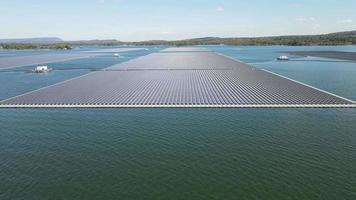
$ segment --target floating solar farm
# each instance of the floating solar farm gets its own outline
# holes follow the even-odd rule
[[[86,51],[86,53],[120,53],[133,51],[146,50],[143,48],[108,48],[106,49],[102,49],[96,50]]]
[[[8,57],[4,57],[0,58],[0,70],[3,69],[8,69],[12,68],[25,66],[38,64],[47,63],[60,62],[79,59],[87,58],[95,56],[94,54],[49,54],[45,55],[38,55],[24,56]]]
[[[200,47],[183,47],[185,48],[177,47],[171,47],[173,48],[168,48],[161,51],[162,52],[209,52],[210,50],[206,48]]]
[[[267,71],[259,69],[241,62],[210,51],[205,48],[170,48],[120,64],[57,84],[31,92],[0,102],[0,107],[17,107],[21,108],[32,107],[61,107],[65,108],[76,107],[90,108],[95,107],[131,108],[150,107],[193,107],[246,108],[256,108],[323,107],[356,107],[355,102],[347,99]]]
[[[72,60],[83,59],[98,56],[102,53],[120,53],[133,51],[146,50],[143,48],[106,48],[108,49],[103,49],[83,52],[73,53],[68,53],[37,55],[24,56],[8,57],[0,57],[0,70],[31,65],[41,64],[46,63],[50,63],[67,61]]]

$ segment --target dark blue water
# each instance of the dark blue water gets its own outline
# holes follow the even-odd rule
[[[2,70],[0,70],[0,100],[12,97],[47,86],[89,73],[96,70],[100,70],[115,64],[121,63],[137,57],[146,55],[160,50],[160,48],[146,48],[149,50],[136,51],[120,53],[120,57],[115,57],[111,54],[101,54],[98,56],[90,58],[46,64],[54,70],[50,73],[44,74],[37,74],[32,72],[36,65],[27,66]],[[37,51],[0,51],[0,54],[6,55],[6,52],[13,54],[15,53],[19,56],[23,56],[23,54],[45,54],[50,52],[73,53],[77,53],[84,51],[94,50],[100,48],[116,48],[114,47],[76,47],[71,51],[47,51],[43,50]]]
[[[341,96],[356,100],[356,62],[312,57],[292,57],[291,61],[285,62],[277,61],[276,58],[284,54],[281,52],[290,51],[347,51],[356,52],[356,46],[318,46],[298,47],[278,46],[256,47],[246,47],[212,46],[211,49],[223,54],[253,65],[259,68],[265,69],[288,77]]]
[[[348,199],[352,200],[356,198],[356,110],[352,109],[0,109],[0,199]],[[351,98],[355,99],[355,89],[356,64],[351,62],[317,61],[313,58],[301,58],[287,62],[278,62],[274,60],[280,51],[291,47],[209,47],[215,50],[264,68]],[[21,80],[26,80],[24,71],[0,73],[0,91],[3,96],[14,95],[26,86]],[[64,70],[67,65],[58,63],[59,70],[53,73],[68,73],[61,78],[72,77],[89,71],[88,67]],[[30,79],[32,84],[45,85],[52,81],[54,77],[51,73],[46,76],[38,76]],[[319,47],[333,49],[342,47]]]

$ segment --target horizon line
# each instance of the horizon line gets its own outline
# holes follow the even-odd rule
[[[137,40],[122,40],[117,38],[97,39],[99,38],[93,39],[65,39],[61,37],[57,36],[34,36],[28,37],[4,38],[0,38],[0,40],[11,40],[32,39],[49,39],[49,38],[62,40],[62,42],[86,41],[92,41],[96,40],[100,41],[115,40],[119,42],[136,42],[157,41],[173,41],[188,40],[192,39],[211,38],[258,38],[279,37],[283,37],[304,36],[313,36],[324,35],[340,33],[351,32],[356,31],[356,30],[346,30],[348,31],[327,32],[315,34],[287,34],[283,35],[283,34],[278,35],[274,35],[254,36],[235,36],[231,37],[215,36],[206,36],[196,37],[177,39],[169,39],[171,40],[157,39]]]

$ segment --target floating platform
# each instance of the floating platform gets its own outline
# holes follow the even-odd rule
[[[206,48],[202,47],[171,47],[173,48],[169,48],[161,50],[161,52],[165,53],[176,52],[210,52],[210,50]]]
[[[206,69],[215,70],[221,70],[225,69],[228,70],[244,68],[252,68],[245,64],[237,62],[212,52],[173,52],[168,54],[164,53],[153,53],[149,55],[138,58],[127,62],[112,66],[104,70],[110,71],[121,70],[202,70]]]
[[[72,60],[82,59],[97,56],[94,54],[73,54],[67,53],[65,54],[50,54],[40,55],[22,56],[4,57],[0,57],[0,70],[8,69],[18,67],[48,63],[58,62],[62,62]]]
[[[101,49],[97,50],[86,51],[86,53],[120,53],[127,52],[136,51],[145,50],[145,48],[109,48],[105,49]]]
[[[134,51],[145,50],[144,48],[111,48],[109,49],[102,49],[90,51],[81,52],[73,53],[51,54],[32,55],[28,56],[20,56],[4,57],[0,57],[0,70],[9,69],[17,67],[22,67],[32,65],[45,64],[57,62],[61,62],[73,60],[82,59],[98,56],[102,53],[118,53]]]
[[[285,52],[292,55],[303,56],[308,56],[325,58],[342,60],[349,61],[356,61],[356,52],[352,52],[334,51],[292,51],[288,52]]]
[[[347,99],[267,71],[256,68],[236,60],[208,51],[193,50],[177,52],[168,50],[165,51],[173,53],[156,53],[145,56],[95,72],[9,99],[0,102],[0,107],[6,107],[33,108],[37,107],[88,108],[105,108],[109,107],[116,108],[140,108],[175,107],[180,108],[194,107],[198,108],[208,107],[233,108],[294,108],[298,107],[317,108],[324,107],[329,108],[356,107],[355,102]]]

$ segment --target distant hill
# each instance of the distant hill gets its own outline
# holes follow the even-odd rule
[[[28,38],[10,39],[0,39],[0,43],[3,44],[38,44],[48,44],[59,43],[63,42],[63,40],[59,38],[53,37],[40,37],[38,38]]]
[[[340,32],[327,34],[315,35],[298,35],[282,36],[260,37],[251,37],[229,38],[210,37],[171,41],[158,41],[154,42],[150,41],[144,42],[135,42],[132,44],[141,45],[173,45],[177,46],[192,45],[215,45],[219,44],[230,45],[289,45],[293,46],[310,45],[356,45],[356,31],[349,31],[347,32]]]
[[[334,33],[326,34],[326,36],[332,36],[347,37],[356,37],[356,30],[354,31],[338,32]]]
[[[345,32],[341,32],[316,35],[296,35],[282,36],[260,37],[243,37],[229,38],[211,37],[197,38],[182,40],[171,41],[161,40],[155,40],[135,42],[124,42],[113,39],[107,40],[92,40],[70,41],[64,41],[59,38],[53,38],[49,37],[41,38],[13,39],[0,40],[0,44],[38,44],[37,48],[48,48],[47,44],[56,44],[79,45],[165,45],[176,46],[199,45],[217,45],[221,44],[226,45],[244,45],[248,46],[255,45],[288,45],[292,46],[313,45],[356,45],[356,31],[349,31]],[[17,45],[13,48],[22,48]],[[33,48],[27,45],[26,48]],[[7,46],[0,45],[3,48]],[[7,48],[12,48],[12,46],[8,46]]]
[[[65,42],[73,45],[119,45],[124,44],[124,43],[114,39],[110,39],[108,40],[87,40],[71,41],[67,41]]]

